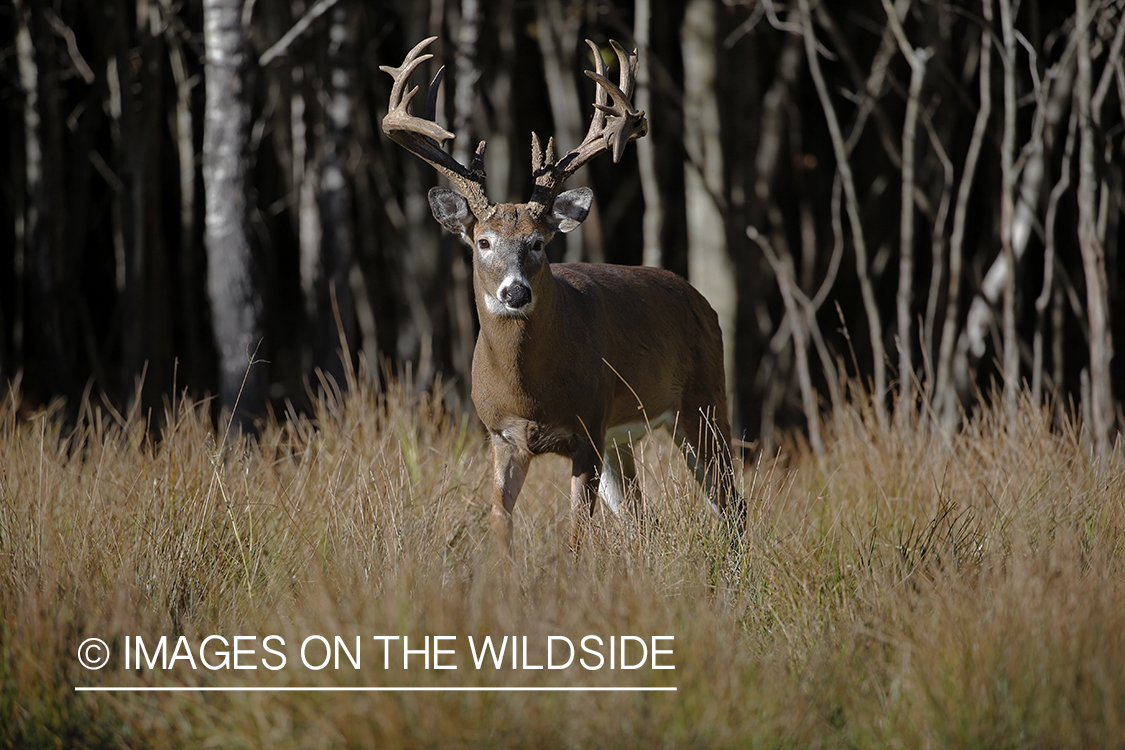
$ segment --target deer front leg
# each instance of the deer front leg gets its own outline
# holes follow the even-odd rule
[[[598,470],[600,454],[588,444],[577,449],[572,458],[571,503],[573,530],[571,547],[573,552],[577,556],[587,527],[596,507],[598,484]]]
[[[494,455],[494,485],[492,499],[491,521],[494,538],[498,540],[505,555],[511,558],[512,538],[512,512],[517,498],[524,482],[531,457],[531,453],[514,444],[498,433],[493,433],[491,437]]]

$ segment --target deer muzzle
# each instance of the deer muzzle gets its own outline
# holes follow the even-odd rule
[[[529,312],[533,299],[532,290],[527,280],[521,277],[509,277],[503,281],[497,291],[497,298],[506,307],[513,311],[518,311],[522,314]]]

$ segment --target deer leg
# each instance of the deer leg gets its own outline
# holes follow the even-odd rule
[[[596,508],[597,492],[599,480],[597,471],[600,455],[590,444],[584,444],[577,449],[572,457],[571,508],[573,522],[572,549],[577,556],[587,526]]]
[[[698,483],[703,487],[712,509],[727,519],[740,535],[744,532],[747,512],[745,502],[735,487],[733,463],[729,447],[729,427],[723,417],[710,408],[702,408],[691,410],[684,408],[674,437]]]
[[[632,446],[612,439],[607,442],[602,462],[598,493],[614,513],[619,515],[631,499],[631,487],[636,475],[635,461]]]
[[[631,538],[635,535],[635,521],[643,521],[639,493],[636,484],[636,467],[632,443],[612,439],[608,439],[602,463],[598,493],[614,513],[624,519]]]
[[[492,434],[494,458],[494,486],[492,500],[491,522],[494,536],[500,543],[505,554],[510,558],[512,543],[512,512],[517,498],[524,482],[531,457],[530,453],[497,434]]]

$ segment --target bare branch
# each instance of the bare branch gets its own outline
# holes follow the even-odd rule
[[[821,431],[815,392],[812,385],[808,362],[808,346],[809,334],[808,319],[800,310],[795,295],[795,275],[791,257],[786,254],[784,262],[777,256],[767,238],[760,234],[755,227],[749,226],[746,231],[749,238],[758,244],[774,272],[790,323],[790,336],[793,343],[798,380],[802,396],[802,402],[808,426],[810,444],[818,457],[824,457],[825,447]]]
[[[1003,307],[1003,395],[1006,414],[1010,424],[1015,421],[1019,384],[1019,352],[1015,326],[1015,285],[1017,257],[1013,246],[1015,174],[1014,169],[1017,107],[1015,74],[1016,48],[1013,13],[1010,0],[999,0],[1001,28],[1003,44],[1003,83],[1004,121],[1001,145],[1001,247],[1009,268],[1004,287]]]
[[[259,58],[259,66],[265,67],[288,52],[290,46],[306,32],[314,21],[335,5],[340,0],[319,0],[309,7],[303,15],[280,39],[268,48]]]
[[[825,82],[818,58],[809,0],[799,0],[805,48],[810,70],[826,119],[837,160],[837,166],[842,182],[856,260],[856,265],[869,326],[873,360],[874,396],[877,417],[883,424],[887,421],[886,408],[883,402],[886,392],[885,351],[881,321],[868,268],[867,250],[859,212],[859,204],[853,175],[847,157],[847,151],[840,125]]]
[[[935,395],[938,406],[936,410],[945,428],[950,429],[957,418],[957,400],[954,380],[953,361],[963,268],[963,245],[969,198],[991,110],[991,61],[992,37],[989,28],[982,28],[979,77],[980,103],[966,155],[955,206],[949,252],[949,284],[945,317],[940,344]],[[986,6],[992,0],[984,0]]]
[[[1035,216],[1046,168],[1046,153],[1040,142],[1047,140],[1046,134],[1058,126],[1066,108],[1065,103],[1072,95],[1071,85],[1077,40],[1073,33],[1064,52],[1044,77],[1044,95],[1037,96],[1038,110],[1033,121],[1033,141],[1026,144],[1028,159],[1022,171],[1018,195],[1013,196],[1015,210],[1007,224],[1011,230],[1011,254],[1003,252],[995,258],[970,306],[967,320],[956,347],[955,369],[959,385],[963,390],[970,382],[971,361],[983,357],[987,348],[987,335],[994,318],[992,307],[1001,301],[1011,275],[1026,249],[1035,223]],[[1014,185],[1015,164],[1013,161],[1011,177]]]
[[[1035,403],[1039,403],[1042,395],[1043,365],[1042,367],[1043,334],[1048,306],[1054,297],[1057,284],[1055,277],[1055,260],[1056,254],[1055,225],[1058,207],[1062,196],[1070,187],[1070,174],[1077,126],[1078,114],[1075,110],[1071,117],[1060,170],[1060,176],[1050,194],[1047,205],[1044,230],[1045,236],[1045,248],[1043,265],[1044,273],[1041,293],[1035,302],[1037,317],[1033,341],[1032,386],[1032,397]],[[1059,385],[1056,378],[1053,385],[1056,389]],[[1052,364],[1057,366],[1059,361]]]
[[[54,11],[47,7],[44,11],[44,16],[54,31],[66,41],[68,53],[76,69],[82,77],[85,83],[90,84],[94,82],[96,78],[94,73],[79,50],[73,30],[62,21]]]
[[[1101,123],[1101,109],[1109,89],[1110,83],[1114,73],[1118,69],[1123,44],[1125,40],[1125,19],[1119,19],[1114,39],[1111,45],[1101,77],[1092,97],[1091,104],[1091,115],[1096,125]]]
[[[939,296],[941,288],[947,248],[946,237],[946,226],[952,195],[952,187],[955,177],[953,164],[943,146],[930,117],[923,119],[933,151],[941,163],[943,170],[943,182],[941,195],[933,222],[931,232],[932,274],[924,324],[925,333],[924,348],[927,353],[933,353],[935,345],[935,329]]]
[[[906,420],[913,414],[914,404],[913,389],[914,373],[912,352],[913,348],[912,321],[914,258],[913,248],[914,234],[915,146],[920,94],[927,63],[932,54],[931,50],[915,49],[910,43],[889,0],[882,0],[888,19],[888,24],[912,70],[902,135],[900,246],[899,282],[896,298],[899,354],[899,417]]]

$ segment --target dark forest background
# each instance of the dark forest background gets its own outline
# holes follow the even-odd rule
[[[608,52],[611,37],[639,50],[642,70],[634,104],[648,113],[651,131],[616,164],[601,156],[571,182],[594,187],[597,207],[581,231],[555,241],[552,259],[660,264],[688,277],[713,302],[724,327],[736,433],[768,446],[795,427],[820,451],[820,416],[859,382],[876,394],[873,419],[887,420],[925,414],[952,428],[984,397],[1017,409],[1022,394],[1051,407],[1081,412],[1094,442],[1105,448],[1117,433],[1124,372],[1113,348],[1125,329],[1121,292],[1122,145],[1125,138],[1124,0],[766,0],[602,1],[17,0],[0,5],[0,380],[17,383],[30,404],[62,398],[75,409],[86,393],[118,408],[161,409],[171,394],[216,395],[216,411],[236,405],[245,425],[268,410],[302,409],[312,392],[346,382],[340,352],[366,378],[406,377],[419,392],[441,382],[450,409],[472,408],[467,396],[475,323],[467,250],[438,230],[425,200],[436,173],[381,134],[391,80],[378,66],[396,66],[422,37],[439,36],[416,84],[447,65],[437,119],[458,135],[452,147],[463,163],[478,139],[487,139],[488,187],[493,201],[525,201],[531,190],[530,133],[553,134],[563,150],[580,142],[593,109],[587,36]]]

